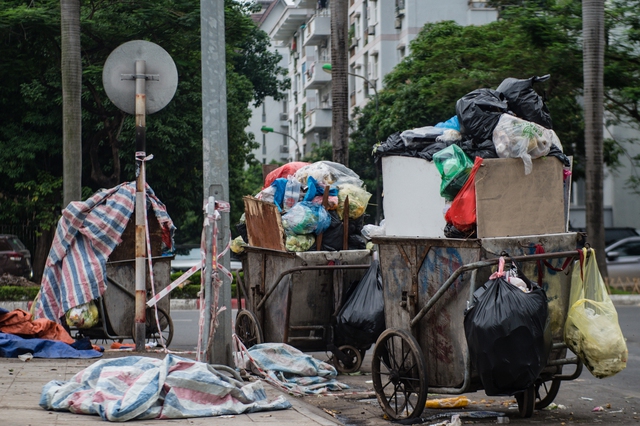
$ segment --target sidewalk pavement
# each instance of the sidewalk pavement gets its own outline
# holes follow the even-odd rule
[[[100,417],[64,412],[56,412],[45,410],[38,405],[43,386],[51,380],[68,381],[75,374],[99,359],[44,359],[34,358],[27,362],[14,358],[0,358],[0,424],[4,426],[80,426],[106,423]],[[212,424],[221,425],[245,426],[261,424],[282,425],[286,424],[315,426],[319,425],[326,426],[340,424],[336,420],[320,409],[304,402],[302,399],[286,394],[264,382],[263,383],[268,399],[272,400],[283,394],[293,407],[285,410],[261,412],[241,415],[167,420],[153,420],[135,421],[135,425],[164,425],[179,424],[203,426]],[[104,357],[128,356],[135,353],[129,352],[106,352]],[[163,353],[145,353],[144,356],[165,358]]]

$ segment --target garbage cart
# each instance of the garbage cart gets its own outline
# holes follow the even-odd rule
[[[368,347],[355,347],[334,334],[332,325],[336,315],[344,302],[345,295],[349,287],[360,280],[369,266],[372,254],[369,250],[360,250],[289,252],[249,246],[241,256],[244,279],[238,279],[239,288],[245,296],[246,309],[238,310],[235,326],[236,333],[247,348],[262,342],[285,343],[304,351],[332,351],[337,369],[342,372],[356,371],[360,366],[364,353]]]
[[[464,331],[464,311],[473,301],[474,291],[486,282],[498,263],[499,257],[505,253],[518,262],[525,275],[535,282],[539,275],[548,299],[548,309],[553,343],[547,364],[532,387],[515,395],[520,413],[523,417],[531,417],[534,408],[540,409],[550,404],[556,396],[562,380],[571,380],[580,376],[582,365],[576,356],[567,357],[567,350],[563,340],[563,330],[569,307],[572,259],[579,257],[575,247],[580,234],[573,233],[460,240],[456,239],[435,238],[379,237],[372,239],[378,245],[384,289],[386,329],[379,338],[375,346],[372,364],[372,373],[375,392],[384,411],[391,419],[415,418],[421,415],[429,392],[443,394],[460,394],[484,389],[471,360]],[[563,366],[573,364],[573,371],[563,375]]]

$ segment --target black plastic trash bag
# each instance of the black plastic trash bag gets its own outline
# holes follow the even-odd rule
[[[498,158],[497,151],[496,153],[495,145],[492,140],[486,140],[482,142],[478,142],[471,139],[472,140],[466,140],[461,143],[460,146],[467,156],[473,160],[477,157],[486,158]]]
[[[434,153],[446,148],[449,144],[442,142],[429,142],[419,148],[408,148],[400,136],[401,132],[396,132],[388,137],[387,140],[379,144],[374,145],[373,155],[376,162],[382,157],[389,156],[402,156],[420,158],[431,161]]]
[[[552,122],[550,113],[543,99],[533,88],[533,84],[539,82],[543,82],[549,79],[550,75],[540,77],[533,77],[526,79],[507,78],[500,84],[496,90],[504,95],[508,103],[509,109],[519,117],[525,120],[533,122],[552,130]]]
[[[527,286],[532,289],[528,294],[501,277],[489,281],[474,293],[474,305],[465,312],[464,325],[466,338],[472,363],[480,378],[487,396],[510,395],[523,391],[532,386],[547,363],[552,343],[548,317],[547,297],[543,289],[526,280]]]
[[[502,114],[507,112],[508,106],[503,94],[497,91],[485,88],[472,91],[457,101],[456,106],[456,112],[460,125],[461,133],[477,141],[484,141],[492,138],[493,131],[497,124]]]
[[[365,347],[375,342],[379,336],[385,329],[383,286],[378,261],[373,259],[368,270],[352,292],[339,312],[336,319],[336,331],[335,340],[341,344],[347,343],[356,347]]]

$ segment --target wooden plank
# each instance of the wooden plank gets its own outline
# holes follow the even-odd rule
[[[533,170],[529,175],[525,175],[522,159],[485,159],[476,176],[477,228],[478,238],[533,235],[561,233],[566,231],[562,163],[555,158],[548,157],[533,160]]]
[[[251,246],[271,249],[285,251],[284,236],[284,232],[281,221],[281,216],[277,208],[274,204],[261,201],[249,196],[243,197],[245,208],[245,217],[249,242]]]

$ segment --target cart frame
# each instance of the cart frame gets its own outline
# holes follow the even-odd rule
[[[404,250],[400,249],[400,254],[410,267],[412,276],[411,293],[403,292],[402,307],[409,312],[408,327],[392,328],[385,330],[376,343],[372,365],[372,373],[375,391],[382,408],[391,419],[414,418],[420,416],[425,407],[427,390],[444,394],[459,394],[482,389],[481,384],[472,381],[472,367],[468,347],[463,348],[464,379],[460,386],[429,386],[424,350],[418,343],[417,326],[463,273],[471,272],[469,291],[467,301],[468,307],[473,301],[473,294],[477,288],[477,270],[498,264],[499,258],[487,259],[462,265],[455,270],[421,308],[417,311],[418,272],[432,246],[427,246],[423,253],[418,253],[416,248],[417,263],[411,263]],[[573,380],[581,374],[582,364],[577,357],[566,357],[566,344],[554,342],[547,365],[534,385],[525,391],[515,395],[521,415],[525,417],[531,417],[534,408],[541,409],[552,402],[557,394],[561,380]],[[509,256],[509,259],[520,262],[528,262],[562,258],[578,259],[579,253],[575,250],[519,256]],[[568,375],[561,374],[562,366],[570,364],[577,366],[575,372]],[[480,245],[476,239],[463,242],[470,248],[476,248]],[[448,240],[442,240],[439,247],[446,247],[450,244],[462,244]],[[392,384],[393,391],[390,396],[384,391]],[[381,364],[387,368],[387,372],[381,372]],[[408,401],[415,392],[414,402]],[[389,380],[383,385],[383,375]],[[547,388],[546,382],[551,382],[551,387]],[[540,390],[546,391],[546,395],[541,395]]]

